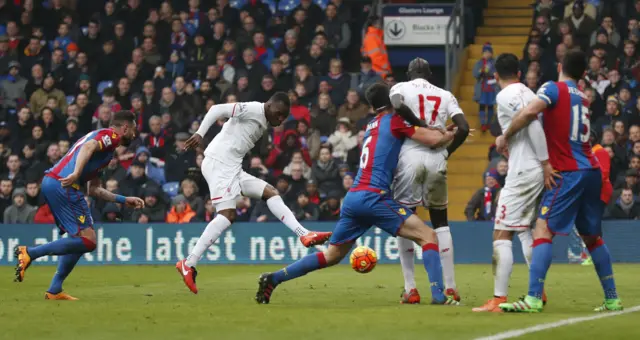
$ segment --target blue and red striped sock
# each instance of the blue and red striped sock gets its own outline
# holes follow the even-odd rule
[[[603,289],[605,297],[605,299],[617,299],[618,297],[613,273],[611,255],[607,247],[602,238],[599,238],[593,245],[588,248],[590,254]]]
[[[273,278],[276,284],[297,278],[305,275],[313,271],[324,268],[328,265],[323,252],[318,252],[316,253],[307,255],[301,259],[278,271],[273,274]]]
[[[527,295],[541,299],[543,294],[545,278],[552,261],[552,239],[541,238],[533,241],[532,257],[530,266],[529,291]]]
[[[33,260],[43,256],[50,255],[82,254],[93,251],[97,245],[92,241],[83,237],[68,237],[66,238],[62,238],[52,242],[43,245],[27,248],[27,252],[32,259]]]
[[[422,256],[423,264],[428,275],[433,299],[439,302],[443,302],[446,298],[443,292],[444,290],[441,261],[438,245],[434,243],[429,243],[422,246]]]

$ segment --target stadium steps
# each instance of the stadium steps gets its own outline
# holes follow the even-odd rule
[[[488,164],[488,150],[496,139],[488,133],[482,133],[478,113],[478,106],[473,100],[473,91],[475,83],[472,73],[473,66],[482,55],[482,45],[487,42],[491,42],[494,49],[494,56],[504,53],[512,53],[521,57],[532,23],[533,9],[531,5],[535,0],[489,0],[488,5],[484,12],[484,26],[478,28],[475,43],[468,46],[463,57],[467,60],[461,62],[461,72],[455,80],[452,90],[456,96],[469,122],[471,128],[476,129],[466,142],[449,160],[448,172],[449,198],[449,220],[465,220],[464,209],[471,196],[483,185],[483,174]],[[428,218],[428,212],[422,210],[420,214],[422,218]]]

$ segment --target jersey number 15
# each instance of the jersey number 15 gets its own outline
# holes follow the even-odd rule
[[[590,136],[590,122],[588,114],[588,108],[583,105],[573,105],[572,108],[572,117],[571,138],[570,136],[571,141],[580,141],[581,143],[585,143],[589,142]]]

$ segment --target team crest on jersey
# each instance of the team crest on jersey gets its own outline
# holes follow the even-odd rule
[[[111,137],[112,139],[116,139],[117,138],[117,134],[114,132],[113,132]]]
[[[400,208],[398,211],[400,215],[404,215],[402,216],[406,215],[406,210],[404,208]]]
[[[541,213],[542,215],[546,215],[549,210],[549,208],[545,206],[544,205],[541,209]]]
[[[82,215],[78,217],[79,222],[82,224],[84,224],[86,219],[84,215]]]
[[[110,137],[106,135],[102,137],[102,141],[105,147],[111,146],[112,142]]]

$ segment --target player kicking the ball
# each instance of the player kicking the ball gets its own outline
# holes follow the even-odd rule
[[[452,119],[457,128],[453,141],[447,147],[429,148],[410,139],[406,140],[401,150],[397,173],[393,183],[394,197],[398,202],[413,209],[420,205],[429,208],[430,218],[437,235],[445,285],[447,294],[454,295],[457,301],[461,300],[455,284],[453,245],[451,234],[448,224],[447,207],[448,202],[447,179],[447,159],[466,139],[469,133],[469,126],[457,101],[451,93],[432,84],[425,80],[432,74],[428,62],[421,58],[417,58],[409,63],[407,74],[410,81],[396,84],[390,91],[390,100],[397,112],[405,118],[407,114],[417,118],[425,126],[444,130],[448,119]],[[416,287],[414,269],[414,242],[399,236],[398,241],[400,260],[405,283],[405,289],[401,296],[401,303],[420,303],[420,296]]]
[[[310,254],[285,268],[274,273],[262,274],[259,280],[259,287],[256,297],[256,302],[265,304],[269,303],[274,289],[281,283],[297,278],[313,271],[337,264],[347,255],[356,240],[374,225],[391,234],[407,238],[419,244],[423,252],[423,262],[428,274],[432,293],[432,300],[434,304],[458,305],[452,296],[445,295],[442,279],[442,272],[438,249],[437,238],[433,230],[425,227],[423,222],[407,208],[390,198],[390,189],[401,147],[406,137],[428,146],[437,147],[448,144],[453,137],[453,133],[415,127],[390,111],[389,90],[385,84],[374,84],[366,91],[366,98],[378,114],[367,126],[360,161],[360,169],[353,185],[345,197],[340,217],[326,251]]]
[[[217,215],[207,226],[192,251],[187,258],[176,263],[177,270],[192,293],[197,294],[196,277],[197,273],[195,266],[204,253],[236,219],[236,202],[242,194],[247,197],[265,200],[271,212],[297,235],[304,246],[309,247],[326,242],[331,237],[331,232],[310,232],[299,223],[291,211],[284,203],[276,189],[262,180],[245,173],[242,169],[242,160],[260,138],[269,125],[275,127],[281,125],[288,116],[290,109],[290,102],[287,93],[277,92],[265,103],[253,102],[213,105],[203,119],[200,128],[186,142],[186,148],[195,148],[200,145],[203,137],[214,122],[222,118],[228,118],[221,131],[205,150],[201,170],[210,190],[211,199],[216,209]]]
[[[515,115],[504,135],[496,138],[496,144],[499,151],[504,151],[507,143],[521,130],[538,118],[539,112],[543,112],[543,126],[548,145],[549,163],[557,173],[557,184],[552,172],[545,170],[544,174],[545,186],[552,189],[546,191],[543,196],[539,215],[533,235],[534,239],[530,271],[528,295],[519,301],[498,305],[503,311],[514,312],[541,312],[543,308],[542,297],[545,279],[552,260],[552,239],[556,234],[567,235],[571,232],[574,224],[590,253],[604,292],[604,303],[594,310],[599,311],[622,310],[623,306],[617,294],[610,253],[601,236],[601,222],[604,206],[601,196],[602,183],[600,166],[592,151],[589,141],[590,135],[588,100],[584,94],[577,86],[577,80],[583,76],[586,69],[586,57],[582,51],[569,51],[558,66],[559,82],[547,82],[538,91],[537,96],[523,109]]]
[[[507,302],[507,296],[509,281],[513,267],[512,239],[516,233],[520,240],[525,260],[529,265],[533,242],[530,227],[534,222],[538,199],[544,188],[544,171],[552,172],[548,159],[546,139],[541,124],[536,118],[527,127],[510,138],[508,147],[509,167],[504,188],[501,190],[497,208],[493,237],[494,286],[494,297],[481,307],[473,308],[474,312],[503,312],[497,305]],[[498,119],[503,132],[508,129],[515,114],[535,98],[535,94],[523,84],[519,82],[519,61],[514,54],[502,54],[496,60],[495,66],[497,72],[495,76],[502,90],[497,94]]]
[[[20,246],[16,248],[16,256],[18,260],[15,273],[15,281],[22,282],[31,263],[42,256],[55,255],[60,256],[57,269],[49,288],[44,295],[46,300],[79,300],[61,290],[63,283],[83,255],[96,249],[96,234],[93,228],[93,219],[81,186],[87,183],[88,194],[109,202],[116,202],[131,208],[144,208],[144,201],[137,197],[126,197],[114,194],[101,187],[98,175],[101,169],[108,165],[118,146],[128,146],[136,133],[135,115],[128,111],[120,111],[114,114],[110,128],[93,131],[78,140],[65,155],[53,167],[46,171],[42,183],[42,193],[53,214],[61,235],[65,233],[69,236],[46,244],[32,247]]]

